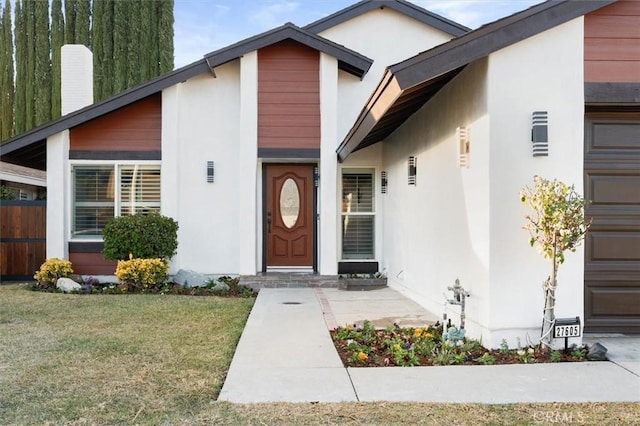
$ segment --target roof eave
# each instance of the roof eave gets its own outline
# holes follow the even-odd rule
[[[295,41],[336,58],[341,69],[362,79],[370,68],[373,62],[370,58],[315,34],[300,28],[291,23],[287,23],[277,28],[244,40],[227,47],[210,53],[204,56],[207,63],[212,70],[216,67],[228,62],[239,58],[246,54],[288,39]]]

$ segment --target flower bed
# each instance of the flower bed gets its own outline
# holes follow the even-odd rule
[[[504,341],[500,349],[490,350],[483,347],[479,341],[466,338],[456,341],[442,341],[442,325],[428,326],[421,328],[409,328],[391,327],[384,330],[377,330],[366,320],[361,327],[351,326],[339,327],[331,332],[335,346],[345,366],[350,367],[417,366],[450,365],[478,365],[530,363],[565,362],[584,361],[588,352],[586,346],[573,346],[567,354],[562,351],[544,351],[538,346],[528,346],[517,349],[509,349]]]

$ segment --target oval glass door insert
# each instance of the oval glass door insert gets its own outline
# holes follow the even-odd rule
[[[285,181],[281,189],[280,198],[280,212],[284,225],[288,228],[292,228],[296,223],[298,219],[300,211],[300,196],[297,184],[292,178],[285,179]]]

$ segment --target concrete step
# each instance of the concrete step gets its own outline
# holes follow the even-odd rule
[[[311,273],[291,272],[269,272],[253,275],[240,275],[240,284],[256,290],[263,288],[335,288],[347,290],[371,290],[386,287],[386,278],[379,278],[375,279],[367,278],[343,278],[338,275],[323,275]]]

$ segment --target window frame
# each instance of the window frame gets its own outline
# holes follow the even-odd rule
[[[378,186],[377,171],[377,167],[371,166],[345,166],[340,168],[339,185],[340,190],[338,194],[339,200],[338,208],[339,220],[338,226],[339,242],[339,262],[376,262],[378,257],[378,225],[379,197],[377,192]],[[370,258],[344,258],[343,222],[345,216],[366,217],[373,217],[372,232],[372,253]],[[372,183],[372,194],[371,211],[367,212],[344,212],[342,205],[344,193],[344,182],[343,178],[345,174],[356,173],[362,174],[366,173],[371,175]]]
[[[103,235],[89,235],[85,237],[80,237],[74,235],[75,209],[75,177],[74,170],[78,167],[94,167],[107,166],[114,168],[116,184],[115,188],[113,212],[113,217],[117,217],[121,216],[120,212],[121,206],[120,196],[121,186],[120,166],[157,166],[160,173],[160,200],[158,209],[161,211],[162,203],[162,162],[157,160],[75,160],[69,162],[69,172],[70,177],[67,189],[69,195],[68,206],[67,224],[68,234],[68,241],[73,242],[103,242]]]

